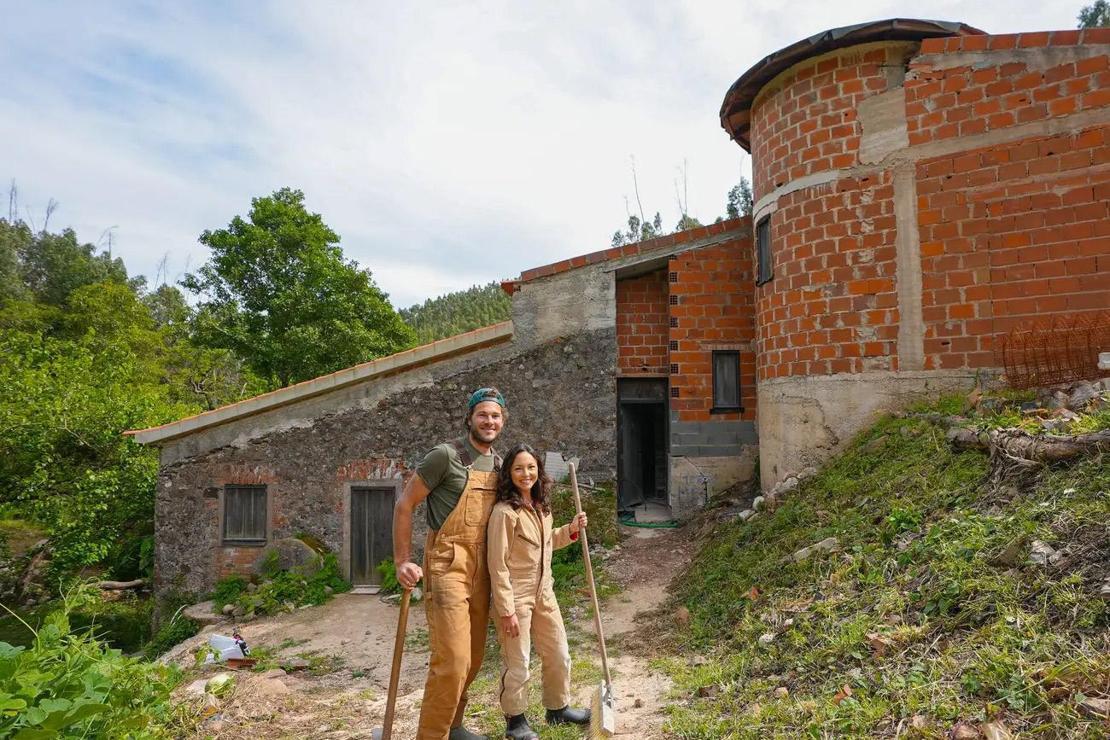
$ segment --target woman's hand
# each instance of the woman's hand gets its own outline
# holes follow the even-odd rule
[[[520,632],[520,628],[519,621],[515,613],[514,614],[500,617],[501,626],[504,632],[509,636],[515,638],[519,636]]]
[[[586,512],[581,512],[574,518],[570,524],[570,531],[572,534],[576,534],[586,529],[588,522],[588,518]]]

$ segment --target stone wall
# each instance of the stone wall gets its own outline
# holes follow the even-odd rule
[[[221,541],[221,497],[224,484],[267,484],[269,499],[269,541],[304,533],[316,536],[348,563],[347,498],[351,484],[378,482],[403,483],[428,447],[463,433],[465,402],[472,389],[491,384],[501,388],[509,402],[509,416],[499,449],[525,440],[542,451],[554,450],[580,457],[583,477],[612,478],[615,470],[615,331],[610,328],[559,338],[511,356],[502,349],[488,353],[491,364],[482,364],[478,356],[461,371],[381,398],[372,406],[357,406],[318,417],[306,424],[275,430],[233,446],[225,446],[163,466],[156,498],[156,588],[203,593],[225,574],[248,572],[263,549],[255,547],[224,547]],[[416,541],[423,541],[423,514],[419,513]]]

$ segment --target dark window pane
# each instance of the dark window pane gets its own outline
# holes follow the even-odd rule
[[[773,270],[771,256],[771,245],[770,216],[766,216],[757,224],[756,231],[757,263],[757,285],[767,282],[773,278]]]
[[[225,541],[258,542],[266,542],[267,498],[266,486],[226,486],[225,491],[223,532]]]
[[[740,409],[739,353],[734,351],[714,351],[713,356],[713,407],[717,409]]]

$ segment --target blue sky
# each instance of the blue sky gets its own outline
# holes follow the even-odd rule
[[[341,235],[346,254],[368,268],[398,308],[477,283],[514,276],[524,269],[607,246],[633,198],[630,157],[635,159],[644,210],[661,212],[669,228],[679,217],[675,191],[685,161],[688,211],[705,222],[723,213],[725,194],[751,163],[719,127],[717,113],[727,86],[760,58],[812,33],[865,20],[909,16],[964,21],[993,33],[1073,28],[1081,2],[790,2],[608,2],[317,3],[11,2],[0,18],[0,183],[17,182],[23,217],[40,224],[49,198],[59,201],[50,228],[74,227],[81,239],[96,242],[110,228],[114,253],[124,258],[130,271],[153,277],[163,259],[171,281],[207,258],[196,236],[248,211],[250,199],[287,185],[304,190],[308,205]]]

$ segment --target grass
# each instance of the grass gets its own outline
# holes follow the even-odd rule
[[[694,651],[711,656],[706,665],[692,666],[678,657],[663,660],[680,694],[690,698],[669,708],[668,733],[677,738],[846,737],[893,735],[914,723],[919,737],[942,737],[957,721],[978,722],[997,719],[1027,737],[1097,737],[1106,729],[1077,709],[1082,696],[1110,695],[1110,608],[1096,594],[1110,557],[1110,464],[1103,458],[1088,459],[1072,467],[1045,471],[1029,490],[999,489],[987,485],[987,458],[979,452],[952,453],[941,430],[920,418],[885,419],[796,491],[774,513],[749,524],[727,523],[713,533],[678,586],[677,598],[693,615],[689,628],[672,636],[675,653]],[[1034,539],[1071,553],[1061,568],[1029,565],[1026,558]],[[783,557],[827,537],[837,537],[840,551],[816,555],[801,563],[782,563]],[[950,398],[922,411],[958,413],[963,400]],[[760,645],[760,635],[774,635],[769,645]]]

